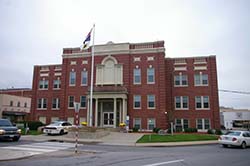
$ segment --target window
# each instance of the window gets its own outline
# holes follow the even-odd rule
[[[59,109],[60,107],[60,99],[58,98],[53,98],[52,101],[52,108],[55,109]]]
[[[61,87],[61,80],[59,79],[55,80],[53,82],[53,88],[56,89],[60,89]]]
[[[195,74],[194,76],[195,82],[195,86],[207,86],[208,84],[208,75],[207,74],[203,74],[200,72],[199,74]]]
[[[209,109],[209,97],[207,96],[196,96],[195,99],[196,105],[196,109]]]
[[[69,108],[73,108],[74,106],[74,96],[69,96],[68,105]]]
[[[134,118],[134,128],[141,129],[141,118]]]
[[[20,102],[18,100],[17,107],[20,107]]]
[[[174,76],[175,86],[187,86],[188,84],[188,79],[187,75],[183,75],[180,73],[181,74],[177,75]]]
[[[24,106],[25,107],[27,107],[27,103],[25,101]]]
[[[10,106],[13,106],[13,101],[10,101]]]
[[[134,84],[141,84],[141,70],[139,69],[134,69]]]
[[[147,83],[149,84],[153,84],[155,81],[155,75],[154,68],[148,68],[147,71]]]
[[[45,80],[40,80],[39,83],[39,89],[48,89],[48,80],[43,79]]]
[[[87,85],[88,81],[88,72],[86,71],[82,71],[81,75],[82,79],[81,81],[81,85]]]
[[[197,129],[202,130],[206,130],[211,128],[210,125],[210,119],[197,119],[196,122]]]
[[[76,82],[76,72],[72,71],[70,73],[70,77],[69,81],[71,82],[69,82],[70,86],[74,86]]]
[[[46,109],[47,107],[47,99],[43,98],[39,98],[41,99],[38,99],[38,104],[37,108],[42,109]]]
[[[184,131],[184,129],[189,128],[189,120],[187,119],[175,119],[175,125],[176,131]]]
[[[188,109],[188,104],[189,106],[188,101],[188,96],[176,96],[175,99],[175,109]]]
[[[148,108],[152,108],[151,109],[155,108],[155,95],[148,95],[147,98],[148,104]]]
[[[148,121],[148,130],[153,130],[155,127],[155,119],[153,118],[149,118]]]
[[[141,107],[141,96],[139,95],[135,95],[134,98],[134,108],[136,109],[140,109]]]
[[[86,108],[86,96],[81,96],[80,99],[80,107],[85,108]]]

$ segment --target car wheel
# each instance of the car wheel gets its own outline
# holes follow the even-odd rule
[[[61,130],[60,133],[60,135],[63,135],[64,134],[64,130]]]
[[[242,142],[241,146],[243,150],[244,149],[246,148],[246,142]]]
[[[224,145],[223,143],[223,147],[226,148],[229,146],[225,144]]]

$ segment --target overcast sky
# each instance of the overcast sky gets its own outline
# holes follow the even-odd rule
[[[166,56],[171,57],[204,56],[213,55],[217,55],[217,64],[219,89],[234,90],[250,93],[250,0],[143,0],[43,0],[0,0],[0,89],[13,87],[18,88],[32,88],[33,69],[33,65],[60,64],[62,60],[61,56],[63,47],[79,47],[94,23],[96,24],[95,39],[95,44],[102,44],[112,41],[116,43],[123,42],[147,42],[159,40],[165,40]],[[239,94],[220,92],[220,105],[230,107],[250,109],[250,94]]]

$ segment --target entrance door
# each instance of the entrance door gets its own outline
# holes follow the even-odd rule
[[[104,112],[103,115],[104,119],[104,123],[103,123],[105,127],[113,127],[114,121],[114,116],[113,112]]]

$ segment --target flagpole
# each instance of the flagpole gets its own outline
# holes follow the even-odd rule
[[[90,110],[89,108],[90,112],[90,121],[89,126],[92,127],[93,121],[93,109],[92,111],[93,107],[93,83],[94,67],[94,47],[95,31],[95,23],[93,26],[93,35],[91,54],[91,79],[90,94]]]

